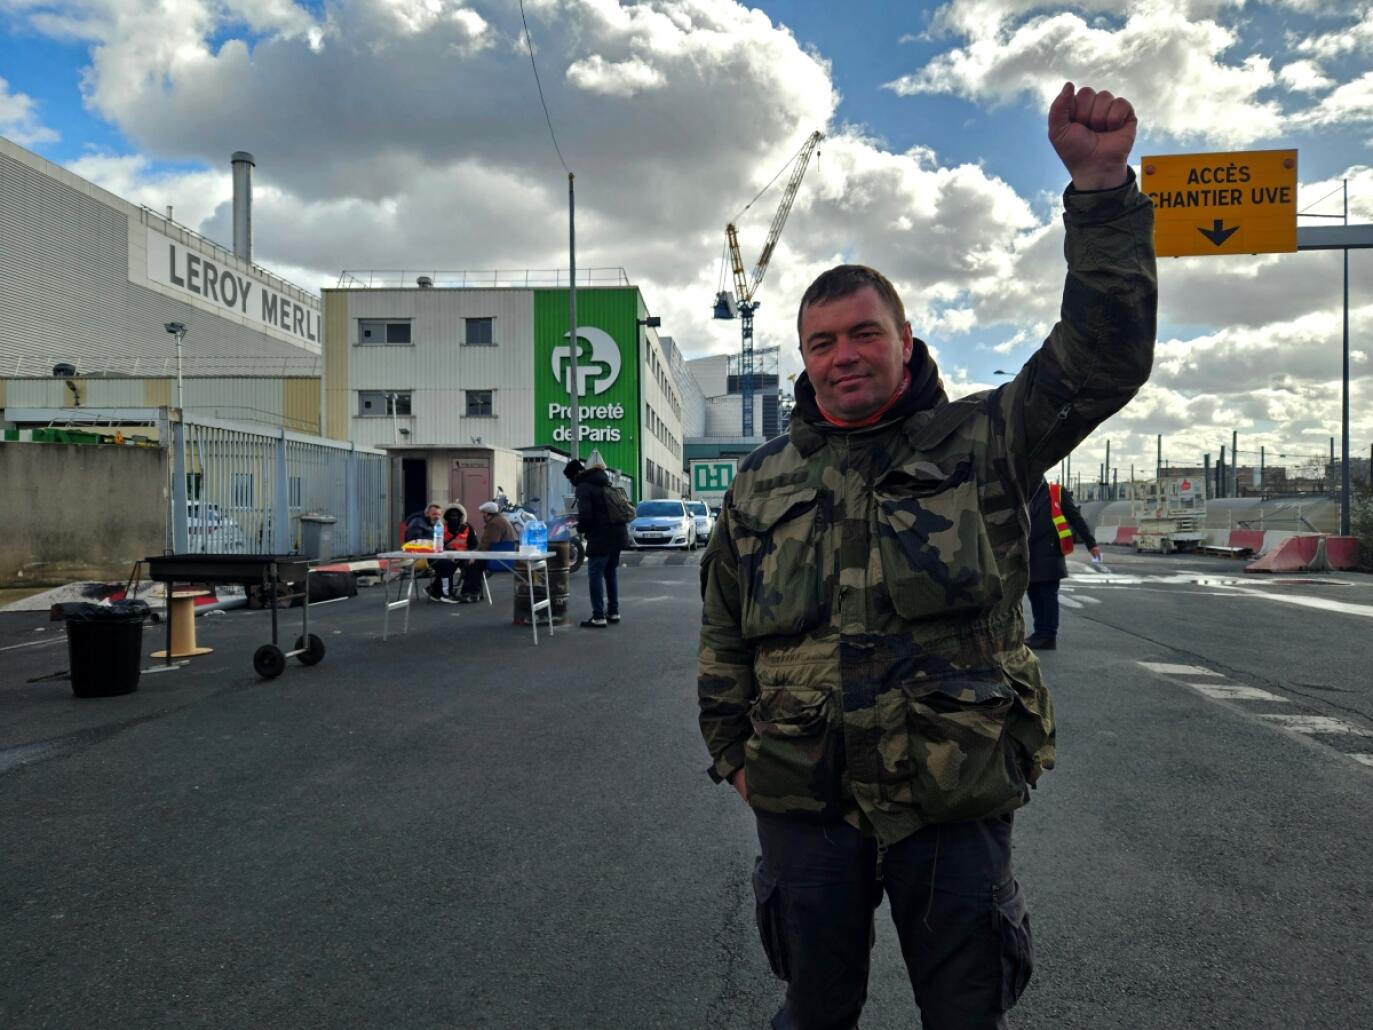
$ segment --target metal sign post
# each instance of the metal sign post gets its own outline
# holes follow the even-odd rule
[[[1343,288],[1341,473],[1340,492],[1340,535],[1350,535],[1352,499],[1349,440],[1349,249],[1373,249],[1373,224],[1349,225],[1347,184],[1344,180],[1344,215],[1304,215],[1342,219],[1342,226],[1297,227],[1297,150],[1247,152],[1148,156],[1141,158],[1141,187],[1155,204],[1155,249],[1159,256],[1246,254],[1338,249],[1344,251]],[[1232,465],[1239,467],[1232,434]]]
[[[574,175],[568,172],[569,209],[569,331],[568,335],[569,355],[568,369],[570,404],[570,433],[569,452],[571,460],[579,459],[580,428],[579,423],[580,391],[578,361],[580,342],[577,319],[576,294],[575,227],[575,206]]]

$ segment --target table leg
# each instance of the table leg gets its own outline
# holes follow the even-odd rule
[[[526,561],[525,565],[527,582],[529,587],[530,611],[530,618],[535,646],[538,642],[536,597],[534,587],[534,567],[532,562]]]
[[[405,613],[403,625],[403,633],[408,634],[408,627],[411,608],[413,605],[415,597],[415,585],[417,560],[410,563],[410,573],[406,588],[406,600]]]
[[[165,617],[167,626],[165,660],[167,666],[171,667],[173,650],[172,641],[172,596],[174,592],[174,583],[164,582]]]

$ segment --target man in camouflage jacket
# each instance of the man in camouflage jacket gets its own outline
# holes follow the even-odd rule
[[[950,403],[925,345],[913,337],[899,298],[884,276],[861,266],[841,266],[820,276],[801,300],[797,327],[805,366],[788,435],[760,447],[741,464],[702,563],[703,615],[699,653],[700,725],[712,758],[711,777],[730,783],[755,810],[762,853],[754,872],[760,933],[774,972],[789,984],[775,1028],[854,1027],[865,997],[873,911],[886,890],[926,1030],[1001,1028],[1032,968],[1029,920],[1010,863],[1011,815],[1054,759],[1053,709],[1036,657],[1025,647],[1021,603],[1028,582],[1027,501],[1044,474],[1105,419],[1122,408],[1149,376],[1155,331],[1156,289],[1151,207],[1126,163],[1137,125],[1128,101],[1067,83],[1049,111],[1049,136],[1074,181],[1065,194],[1067,276],[1059,324],[1012,382]]]

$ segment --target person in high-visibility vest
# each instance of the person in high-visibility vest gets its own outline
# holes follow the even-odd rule
[[[1076,543],[1084,545],[1096,559],[1100,559],[1101,551],[1067,488],[1043,481],[1029,503],[1030,531],[1029,543],[1030,579],[1027,589],[1032,611],[1034,631],[1026,641],[1027,646],[1036,651],[1056,649],[1059,615],[1058,593],[1060,581],[1068,575],[1065,557],[1073,551]]]

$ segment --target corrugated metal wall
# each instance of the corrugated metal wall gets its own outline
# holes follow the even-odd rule
[[[357,390],[391,390],[412,392],[412,417],[398,421],[411,431],[406,444],[471,445],[473,437],[480,437],[482,445],[515,448],[533,443],[534,368],[533,291],[427,288],[326,291],[325,335],[330,436],[336,435],[333,423],[342,399],[335,387],[335,369],[346,372],[349,390],[345,403],[352,430],[347,435],[360,445],[393,444],[396,428],[391,418],[358,418]],[[359,319],[412,319],[412,346],[356,346]],[[466,317],[493,318],[494,346],[465,345],[465,321]],[[465,390],[494,389],[494,417],[467,417]],[[347,311],[340,320],[335,313],[335,298],[345,298]],[[337,356],[339,330],[345,334],[345,355]]]
[[[324,290],[323,295],[323,310],[324,340],[322,389],[322,434],[332,439],[341,440],[349,439],[350,426],[349,403],[352,393],[349,381],[349,356],[352,345],[348,323],[348,308],[350,291]]]
[[[0,376],[15,374],[22,367],[25,375],[50,373],[52,363],[68,360],[84,371],[106,361],[127,361],[135,358],[165,361],[175,356],[174,342],[164,328],[166,321],[181,321],[189,327],[183,343],[187,361],[225,357],[241,361],[318,361],[308,351],[130,280],[130,252],[147,253],[138,247],[139,236],[146,236],[139,209],[0,138],[0,313]],[[316,368],[291,368],[296,375]],[[134,277],[147,280],[144,268]]]

